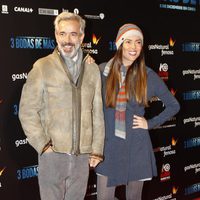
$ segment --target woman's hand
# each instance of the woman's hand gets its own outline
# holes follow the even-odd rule
[[[141,116],[134,115],[133,118],[133,124],[132,128],[135,129],[137,128],[148,129],[148,127],[147,120],[143,117],[139,117]]]
[[[95,60],[93,58],[93,56],[92,58],[89,54],[88,57],[86,59],[86,63],[90,64],[95,63]]]

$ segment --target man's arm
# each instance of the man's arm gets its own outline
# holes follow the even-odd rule
[[[26,83],[24,84],[21,96],[19,108],[19,118],[23,129],[25,134],[27,137],[28,141],[34,148],[39,154],[41,154],[44,148],[49,142],[50,140],[46,135],[42,126],[43,115],[42,111],[44,107],[43,92],[44,94],[44,86],[42,74],[40,69],[39,66],[34,66],[33,68],[28,75],[28,77]]]
[[[95,89],[95,93],[93,103],[93,113],[92,111],[93,117],[92,115],[93,121],[93,136],[92,153],[90,156],[90,165],[91,167],[95,167],[99,162],[103,160],[103,155],[104,141],[105,133],[104,120],[103,109],[102,100],[101,85],[101,81],[100,72],[97,66],[98,73],[97,71],[97,73],[95,81],[96,85]]]

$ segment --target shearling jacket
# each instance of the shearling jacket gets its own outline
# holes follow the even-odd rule
[[[100,156],[103,156],[104,131],[104,123],[102,106],[101,83],[100,73],[98,67],[95,63],[91,64],[86,63],[84,58],[82,63],[80,75],[77,84],[74,84],[70,75],[68,68],[63,61],[56,48],[53,53],[36,61],[33,66],[32,70],[29,72],[27,80],[23,87],[20,101],[19,112],[19,118],[26,136],[29,142],[40,155],[45,147],[49,142],[51,142],[53,150],[57,152],[73,154],[81,154],[88,153]]]

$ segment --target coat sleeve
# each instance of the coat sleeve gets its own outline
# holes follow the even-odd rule
[[[20,101],[19,110],[19,117],[22,127],[30,145],[40,154],[45,146],[50,140],[46,135],[44,131],[44,129],[42,125],[42,113],[41,115],[44,105],[43,97],[44,89],[44,85],[41,71],[39,67],[40,66],[33,66],[32,70],[29,73],[26,82],[23,87]]]
[[[94,81],[95,81],[95,90],[93,102],[93,108],[92,112],[93,116],[92,115],[93,121],[93,136],[92,151],[92,155],[98,155],[99,157],[103,157],[104,140],[105,136],[105,128],[104,121],[103,108],[102,101],[101,82],[101,78],[99,69],[97,68],[95,79],[96,78]]]
[[[147,119],[148,125],[148,129],[151,129],[157,126],[161,125],[172,117],[179,111],[180,107],[180,106],[178,102],[168,89],[166,85],[162,79],[152,70],[150,70],[150,72],[148,74],[148,95],[150,92],[150,97],[155,96],[157,97],[163,102],[164,106],[165,107],[163,111],[156,116],[148,120]]]

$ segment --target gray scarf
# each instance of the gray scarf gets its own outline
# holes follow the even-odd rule
[[[71,75],[72,79],[75,85],[77,82],[78,78],[80,74],[80,70],[83,57],[83,53],[81,48],[79,48],[77,53],[77,55],[78,53],[77,58],[75,62],[72,58],[68,57],[63,57],[65,63],[68,68]]]

